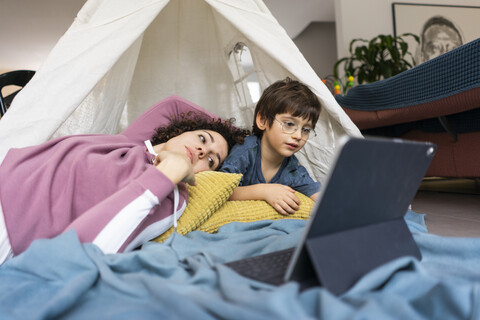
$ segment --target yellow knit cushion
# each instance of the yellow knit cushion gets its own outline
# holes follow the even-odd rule
[[[263,220],[296,219],[302,219],[307,220],[309,217],[314,204],[313,200],[299,192],[294,192],[301,202],[300,208],[294,215],[285,216],[280,214],[265,201],[254,200],[244,201],[228,201],[218,210],[210,216],[208,220],[200,226],[197,230],[212,233],[217,232],[218,228],[231,222],[249,222]]]
[[[242,176],[241,174],[234,174],[211,171],[205,171],[196,174],[197,186],[192,186],[188,185],[189,197],[187,206],[177,223],[177,232],[182,235],[186,234],[197,229],[201,225],[215,212],[225,203],[238,185]],[[175,228],[172,227],[161,235],[152,241],[162,242],[168,238],[173,232]]]

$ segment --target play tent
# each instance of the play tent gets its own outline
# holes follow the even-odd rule
[[[237,125],[251,129],[255,104],[250,93],[249,80],[255,78],[261,90],[277,80],[290,76],[309,85],[322,101],[323,111],[316,128],[317,137],[310,139],[299,156],[300,160],[317,179],[321,179],[326,172],[337,141],[341,135],[359,136],[360,132],[347,116],[262,1],[254,0],[88,0],[78,14],[72,25],[58,42],[34,77],[15,99],[9,110],[0,122],[0,151],[5,152],[8,148],[37,144],[57,136],[84,133],[116,133],[156,102],[172,94],[181,96],[225,118],[236,117]],[[245,64],[247,50],[254,65]]]

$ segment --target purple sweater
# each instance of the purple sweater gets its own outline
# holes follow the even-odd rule
[[[7,231],[14,255],[21,253],[36,239],[54,237],[69,229],[75,229],[81,242],[94,242],[105,252],[118,252],[129,251],[164,232],[173,225],[174,195],[174,185],[169,179],[152,165],[153,156],[148,152],[143,141],[151,138],[155,128],[168,125],[172,117],[188,111],[202,112],[214,117],[210,113],[190,102],[175,96],[161,101],[146,111],[125,130],[118,135],[80,135],[58,138],[36,146],[9,150],[0,168],[0,201],[3,209]],[[181,213],[185,207],[188,191],[184,183],[180,183],[179,188],[177,212]]]

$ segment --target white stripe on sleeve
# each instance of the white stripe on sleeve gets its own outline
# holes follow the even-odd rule
[[[150,225],[144,230],[131,242],[127,246],[123,252],[127,252],[131,251],[149,241],[159,236],[168,230],[173,224],[174,216],[176,216],[177,220],[181,217],[186,207],[186,202],[184,202],[182,207],[176,212],[176,214],[165,218]]]
[[[93,241],[104,253],[117,253],[127,239],[138,226],[145,218],[154,206],[160,204],[158,199],[151,191],[147,190],[145,192],[127,205],[106,225]]]

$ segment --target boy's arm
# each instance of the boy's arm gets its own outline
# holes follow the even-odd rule
[[[263,195],[263,189],[266,187],[263,187],[267,184],[254,184],[256,185],[242,186],[238,186],[234,191],[230,197],[229,200],[265,200],[265,197]]]
[[[317,201],[318,197],[320,192],[317,192],[313,194],[309,197],[314,201]]]
[[[287,186],[279,184],[254,184],[256,185],[240,186],[236,188],[228,200],[262,200],[267,201],[278,213],[285,215],[293,214],[299,209],[300,201],[295,194],[295,190]]]
[[[297,176],[293,182],[289,185],[299,192],[309,197],[315,201],[318,196],[321,185],[320,183],[313,180],[310,176],[306,168],[302,166],[297,162],[296,171]]]

